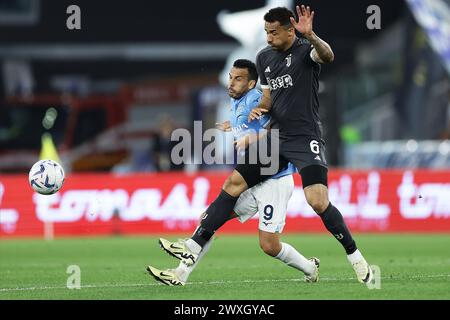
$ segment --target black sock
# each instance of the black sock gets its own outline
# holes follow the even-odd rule
[[[347,254],[351,254],[355,252],[357,248],[356,244],[351,235],[339,210],[330,203],[326,210],[321,214],[319,214],[327,230],[335,236],[337,240],[341,243],[345,250]]]
[[[230,215],[233,210],[238,197],[233,197],[223,190],[222,190],[218,197],[211,204],[207,209],[206,213],[199,226],[191,238],[193,240],[201,246],[203,247],[206,243],[213,235],[226,221],[230,219]]]

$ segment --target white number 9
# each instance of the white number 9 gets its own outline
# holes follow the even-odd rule
[[[318,141],[314,140],[313,139],[310,143],[310,147],[312,152],[316,154],[319,154],[320,152],[319,144]]]

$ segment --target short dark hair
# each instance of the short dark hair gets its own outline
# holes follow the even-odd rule
[[[233,64],[233,67],[243,69],[247,69],[248,71],[249,76],[249,80],[253,80],[257,81],[258,79],[258,74],[256,69],[256,65],[252,61],[245,59],[237,59],[239,60],[235,60]]]
[[[264,20],[269,23],[278,22],[280,23],[280,26],[287,27],[291,27],[292,25],[291,21],[290,20],[291,17],[295,19],[295,17],[292,11],[285,7],[277,7],[269,10],[264,16]]]

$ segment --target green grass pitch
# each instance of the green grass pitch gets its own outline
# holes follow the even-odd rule
[[[415,235],[357,234],[354,238],[370,264],[379,266],[381,271],[381,288],[369,290],[366,286],[358,283],[342,249],[336,240],[327,234],[287,234],[282,236],[282,240],[294,246],[307,257],[316,256],[321,259],[320,282],[312,284],[303,283],[303,274],[273,258],[266,256],[259,248],[257,235],[223,235],[219,233],[209,252],[191,275],[188,284],[183,287],[169,287],[157,282],[145,272],[145,268],[148,263],[160,268],[176,267],[179,261],[162,251],[157,242],[158,237],[127,237],[61,238],[51,241],[24,239],[0,239],[0,300],[9,299],[154,299],[159,300],[220,299],[231,300],[248,299],[252,300],[325,299],[450,299],[450,235]],[[68,276],[67,267],[71,265],[78,265],[81,270],[81,289],[68,289],[66,285]],[[172,235],[165,237],[172,239],[178,238]]]

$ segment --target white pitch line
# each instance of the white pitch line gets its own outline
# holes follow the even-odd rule
[[[201,285],[205,284],[209,285],[224,284],[254,283],[275,282],[303,282],[303,279],[293,278],[295,279],[273,279],[251,280],[244,280],[234,281],[230,280],[226,281],[197,282],[188,282],[189,285]],[[103,288],[126,287],[136,287],[159,286],[164,286],[164,284],[158,283],[150,283],[148,284],[112,284],[86,285],[80,286],[80,289],[93,288]],[[42,287],[35,287],[13,288],[0,288],[0,292],[19,291],[49,290],[56,289],[68,289],[64,286],[44,286]],[[408,277],[388,277],[380,278],[383,280],[405,280],[421,278],[443,278],[450,277],[450,274],[440,274],[438,275],[420,275]],[[348,278],[321,278],[319,282],[343,281],[347,281],[356,280],[352,277]]]
[[[131,287],[148,286],[152,286],[161,285],[158,283],[154,283],[150,284],[120,284],[88,285],[84,285],[80,286],[80,289],[89,288],[99,288],[120,287]],[[11,291],[28,291],[39,290],[60,289],[67,289],[67,287],[63,286],[45,286],[41,287],[36,287],[14,288],[0,288],[0,292]]]

